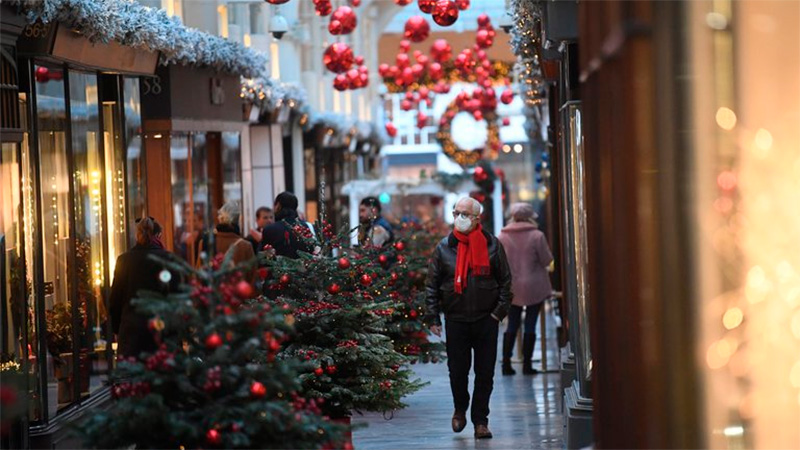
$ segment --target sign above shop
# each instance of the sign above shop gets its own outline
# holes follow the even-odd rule
[[[113,72],[136,75],[151,75],[155,72],[158,61],[158,53],[146,51],[124,46],[112,41],[108,43],[91,42],[81,34],[57,23],[44,24],[37,22],[26,26],[23,30],[18,42],[18,51],[21,56],[29,56],[48,57],[84,68],[106,72]]]

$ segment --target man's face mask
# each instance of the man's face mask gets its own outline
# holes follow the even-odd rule
[[[454,221],[454,225],[457,230],[463,233],[469,231],[472,225],[472,217],[463,215],[458,215]]]

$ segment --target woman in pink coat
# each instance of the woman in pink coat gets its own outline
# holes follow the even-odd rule
[[[502,229],[498,237],[506,251],[507,258],[512,274],[513,301],[508,316],[508,326],[503,338],[502,367],[502,375],[512,375],[516,373],[511,366],[511,359],[515,338],[520,326],[522,311],[526,309],[523,339],[523,374],[529,375],[537,372],[531,365],[536,336],[535,326],[543,301],[551,295],[552,288],[548,272],[553,260],[545,235],[539,230],[535,220],[537,216],[529,203],[516,203],[511,206],[511,223]]]

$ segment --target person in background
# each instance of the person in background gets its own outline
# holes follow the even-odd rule
[[[471,411],[471,418],[477,439],[491,438],[492,434],[488,427],[489,404],[492,391],[497,352],[498,324],[506,316],[512,297],[512,278],[502,243],[483,230],[480,223],[481,205],[475,199],[464,197],[458,201],[453,212],[455,219],[453,232],[439,242],[431,257],[426,285],[426,312],[425,321],[436,336],[441,336],[441,312],[445,315],[446,345],[450,382],[455,409],[451,422],[453,432],[460,432],[466,427],[466,414],[470,401],[468,383],[473,351],[475,377]]]
[[[217,215],[217,225],[215,229],[215,240],[217,253],[223,253],[226,259],[229,255],[234,266],[249,261],[256,256],[251,244],[240,236],[238,232],[238,226],[240,215],[240,209],[238,203],[234,202],[228,202],[219,209]]]
[[[287,191],[280,194],[276,197],[274,206],[275,218],[276,222],[264,228],[262,232],[262,239],[259,246],[262,252],[266,245],[271,246],[274,251],[276,256],[283,256],[295,259],[299,257],[298,251],[310,251],[298,237],[294,227],[299,226],[306,226],[305,223],[299,220],[297,211],[298,205],[298,198],[292,193]]]
[[[258,247],[262,239],[262,232],[265,227],[275,222],[273,210],[265,205],[256,209],[256,228],[250,230],[249,234],[246,239],[252,246],[255,253],[261,251]]]
[[[379,199],[375,197],[366,197],[361,202],[359,208],[359,219],[360,223],[359,227],[358,236],[359,245],[364,246],[372,246],[381,247],[392,242],[394,237],[391,225],[386,219],[381,216],[381,205]]]
[[[205,228],[204,216],[201,208],[192,209],[188,204],[184,212],[183,225],[177,229],[175,236],[179,237],[176,247],[177,253],[194,267],[199,267],[202,263],[201,253],[208,251],[210,246],[210,237]]]
[[[152,216],[136,220],[136,244],[129,250],[118,257],[116,264],[109,298],[112,327],[118,342],[118,355],[125,357],[137,357],[143,352],[155,352],[157,345],[148,327],[149,317],[137,312],[131,302],[141,290],[157,292],[164,294],[177,290],[179,279],[178,275],[170,272],[170,278],[165,282],[162,273],[166,268],[164,263],[152,258],[152,255],[166,261],[170,256],[161,241],[162,228]]]
[[[530,375],[537,373],[532,367],[531,362],[536,339],[536,323],[543,302],[551,295],[552,289],[548,272],[554,260],[545,236],[539,229],[535,220],[537,216],[532,206],[526,203],[516,203],[511,206],[511,223],[502,229],[498,238],[505,248],[512,274],[514,295],[509,314],[508,325],[503,337],[502,364],[502,375],[512,375],[516,373],[511,364],[511,358],[523,311],[525,310],[524,331],[522,345],[523,362],[522,369],[523,374]]]

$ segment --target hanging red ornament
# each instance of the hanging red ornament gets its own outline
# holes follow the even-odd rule
[[[333,43],[325,51],[323,57],[323,62],[327,69],[335,73],[343,73],[350,69],[354,62],[354,55],[352,50],[346,43]]]
[[[399,280],[399,276],[396,272],[392,272],[390,276],[390,280],[395,282]]]
[[[223,344],[222,339],[217,333],[213,333],[207,337],[205,341],[205,345],[208,350],[213,350],[219,347]]]
[[[410,91],[407,91],[404,96],[406,100],[413,101],[414,99],[414,92]]]
[[[378,66],[378,74],[382,77],[386,77],[389,75],[390,67],[387,63],[383,63]]]
[[[415,310],[411,310],[409,313],[409,317],[413,318],[417,318],[418,316],[418,312]]]
[[[357,69],[350,69],[346,74],[348,84],[349,88],[354,89],[359,89],[360,85],[359,73]]]
[[[291,278],[288,274],[284,274],[280,277],[279,282],[280,284],[285,285],[289,284],[291,280]]]
[[[435,81],[439,81],[443,76],[443,70],[441,64],[436,62],[430,64],[428,68],[428,72],[431,78]]]
[[[354,10],[348,6],[340,6],[335,10],[331,16],[331,21],[329,27],[329,31],[333,34],[340,34],[344,35],[349,34],[356,28],[357,22],[357,17]],[[330,29],[335,21],[339,21],[339,32],[335,33]]]
[[[513,91],[510,89],[505,89],[502,93],[500,99],[502,103],[507,105],[511,103],[512,103],[514,95]]]
[[[419,95],[420,99],[426,99],[429,97],[430,93],[430,89],[426,86],[421,86],[419,89]]]
[[[468,9],[470,6],[470,0],[456,0],[456,4],[459,10],[463,11]]]
[[[397,251],[402,251],[405,249],[405,245],[403,241],[399,241],[395,243],[394,246]]]
[[[446,27],[452,25],[457,21],[459,14],[459,10],[456,4],[453,0],[437,0],[432,13],[432,17],[435,23],[441,26]]]
[[[332,13],[332,5],[330,0],[320,0],[315,6],[315,11],[318,16],[325,17]]]
[[[328,285],[327,292],[331,295],[336,295],[340,293],[341,291],[341,286],[335,283],[334,283],[329,286]]]
[[[405,39],[402,39],[400,43],[399,48],[401,52],[406,53],[410,50],[410,46],[411,44],[409,40]]]
[[[410,111],[413,107],[413,105],[411,101],[407,100],[402,100],[400,106],[401,110],[406,111]]]
[[[345,74],[339,74],[334,78],[333,87],[338,91],[344,91],[348,89],[349,85],[347,77]]]
[[[409,66],[410,62],[410,59],[408,54],[404,53],[400,53],[396,55],[396,63],[397,67],[401,68],[405,68]]]
[[[424,128],[427,124],[428,116],[421,112],[419,112],[417,116],[417,128],[421,128],[420,129]]]
[[[482,121],[484,118],[483,113],[481,110],[477,110],[473,112],[473,116],[476,121]]]
[[[490,24],[490,19],[488,15],[484,13],[483,13],[478,16],[477,21],[477,22],[480,27],[485,27]]]
[[[350,2],[351,6],[355,7],[359,7],[361,4],[361,0],[350,0]]]
[[[436,0],[418,0],[418,6],[420,10],[424,13],[429,14],[431,14],[435,6],[436,2]]]
[[[349,259],[342,257],[337,262],[338,268],[342,270],[345,270],[351,267],[351,263]]]
[[[35,78],[37,82],[42,83],[47,82],[49,79],[49,69],[41,66],[36,68],[35,73]]]
[[[450,45],[447,40],[443,39],[436,39],[432,45],[430,51],[431,56],[436,62],[443,63],[449,60],[452,56],[452,50]]]
[[[261,280],[264,280],[269,277],[270,273],[269,269],[264,267],[262,267],[258,269],[258,275]]]
[[[371,276],[367,274],[363,274],[360,279],[360,283],[365,286],[369,286],[372,282],[372,278]]]
[[[267,3],[275,5],[278,5],[287,3],[290,0],[265,0]]]
[[[315,375],[319,376],[323,375],[324,371],[321,367],[317,367],[314,371]]]
[[[210,445],[214,445],[215,446],[220,444],[222,439],[221,438],[221,433],[215,429],[211,429],[207,431],[206,436],[206,440]]]
[[[422,42],[429,36],[430,30],[430,26],[423,16],[411,16],[406,22],[404,28],[404,37],[414,42]]]
[[[411,68],[413,76],[414,79],[417,80],[421,77],[424,71],[424,66],[420,64],[414,64]]]
[[[396,137],[398,131],[395,125],[391,122],[387,122],[385,125],[386,131],[389,136],[393,138]]]
[[[354,57],[354,64],[358,66],[363,66],[364,62],[364,57],[361,55]]]
[[[253,398],[262,398],[266,395],[267,391],[266,387],[261,383],[256,381],[251,384],[250,389],[250,393]]]
[[[394,0],[395,4],[396,4],[399,6],[405,6],[411,3],[414,0]]]
[[[488,31],[484,29],[479,29],[476,34],[476,44],[481,48],[488,48],[492,46],[493,42]]]
[[[510,118],[506,117],[502,119],[502,125],[505,126],[509,126],[510,124]]]
[[[242,281],[238,282],[235,289],[237,296],[244,299],[248,299],[253,297],[255,293],[255,290],[252,284],[246,281],[242,280]]]
[[[330,34],[334,35],[338,35],[342,34],[342,28],[343,30],[342,23],[338,20],[332,19],[329,23],[328,30]]]
[[[421,54],[416,59],[417,63],[422,65],[423,66],[427,66],[430,60],[430,59],[427,55]]]
[[[329,365],[331,366],[327,366],[326,369],[327,373],[331,375],[335,373],[337,370],[336,366],[334,365]]]

